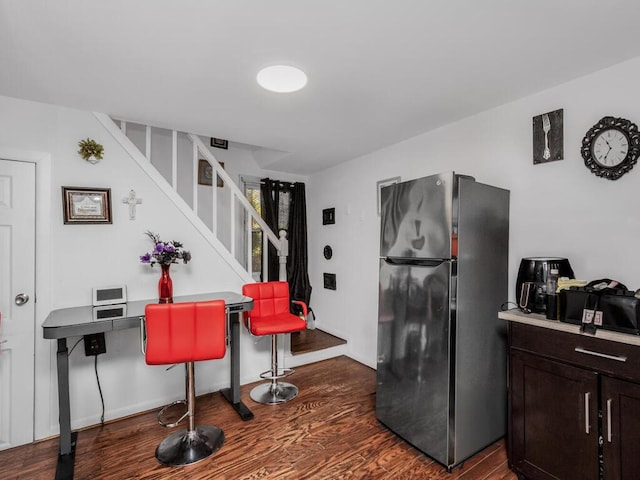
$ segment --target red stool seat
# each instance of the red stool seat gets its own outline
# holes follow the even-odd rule
[[[193,302],[169,304],[150,304],[145,307],[147,338],[146,353],[146,363],[150,365],[182,363],[223,358],[226,352],[226,319],[225,304],[223,300],[204,302]]]
[[[261,374],[262,378],[271,379],[270,383],[261,385],[253,389],[250,394],[251,398],[259,403],[274,404],[283,403],[295,397],[298,392],[297,387],[291,384],[276,381],[294,372],[290,369],[278,369],[277,358],[277,335],[299,331],[306,329],[306,321],[290,312],[291,305],[288,282],[264,282],[247,284],[243,286],[243,295],[250,297],[254,300],[254,309],[244,314],[245,324],[252,335],[259,336],[271,335],[272,339],[271,353],[272,359],[271,369]],[[304,302],[294,301],[302,306],[304,312],[306,313],[306,306]]]
[[[156,447],[156,457],[160,463],[170,466],[182,466],[195,463],[211,455],[221,447],[224,442],[224,433],[216,426],[195,426],[195,393],[194,362],[223,358],[226,351],[226,306],[223,300],[216,301],[160,304],[150,304],[145,306],[145,318],[146,342],[145,355],[146,363],[152,365],[186,363],[186,372],[187,412],[182,418],[188,417],[188,428],[169,435]]]
[[[306,322],[296,315],[290,314],[284,314],[278,315],[257,318],[251,317],[251,332],[253,335],[260,336],[294,332],[302,330],[306,328]]]

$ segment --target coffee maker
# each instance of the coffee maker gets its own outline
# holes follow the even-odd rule
[[[527,312],[546,314],[546,285],[547,277],[551,269],[558,269],[558,277],[563,277],[574,278],[574,273],[567,258],[557,257],[528,257],[522,259],[519,268],[516,285],[516,294],[518,307]]]

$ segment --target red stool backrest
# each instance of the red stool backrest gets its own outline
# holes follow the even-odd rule
[[[226,351],[226,319],[225,302],[221,300],[202,302],[192,302],[169,304],[148,304],[145,308],[146,338],[146,363],[150,365],[170,364],[224,358]]]
[[[254,302],[254,306],[252,311],[245,313],[252,318],[255,318],[278,315],[283,313],[290,314],[290,301],[288,283],[283,281],[276,281],[272,282],[268,282],[245,284],[242,289],[243,295],[253,298]]]

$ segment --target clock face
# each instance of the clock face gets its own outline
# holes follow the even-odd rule
[[[600,165],[604,167],[615,167],[622,163],[625,159],[629,151],[629,143],[626,134],[620,130],[614,128],[610,128],[599,133],[594,139],[592,145],[592,155],[594,160]]]
[[[616,118],[612,116],[606,116],[589,129],[582,141],[581,153],[586,167],[595,175],[610,180],[617,180],[630,171],[637,162],[640,152],[640,133],[637,125],[623,118]]]

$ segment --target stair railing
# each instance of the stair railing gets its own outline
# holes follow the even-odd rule
[[[222,167],[213,154],[197,135],[187,133],[186,137],[190,140],[192,149],[191,156],[193,177],[190,202],[178,192],[178,172],[180,165],[178,161],[178,135],[183,133],[171,130],[171,172],[169,180],[152,164],[151,152],[152,126],[145,126],[145,150],[144,154],[127,136],[127,121],[115,120],[104,114],[94,113],[96,117],[129,154],[169,196],[181,210],[190,209],[195,216],[192,220],[202,231],[203,221],[197,222],[199,198],[198,191],[198,169],[200,159],[205,159],[212,168],[212,192],[210,200],[212,205],[211,227],[205,227],[215,240],[212,244],[229,263],[235,262],[234,267],[251,277],[252,267],[252,236],[254,225],[257,225],[262,233],[262,252],[267,252],[270,243],[275,247],[279,257],[279,279],[286,282],[286,266],[288,251],[288,243],[285,231],[280,231],[280,236],[276,235],[261,217],[226,171]],[[229,226],[230,242],[227,248],[219,238],[217,229],[218,223],[218,207],[217,176],[222,180],[230,193],[229,209]],[[246,250],[243,254],[244,265],[237,260],[237,243],[246,244]],[[263,254],[262,271],[262,278],[268,279],[268,262]],[[242,218],[246,219],[244,232],[238,232],[236,226]],[[244,235],[244,242],[238,242],[238,235]],[[236,205],[241,209],[237,212]]]

